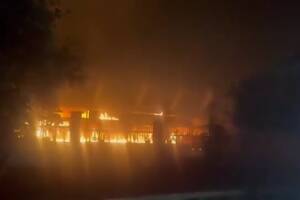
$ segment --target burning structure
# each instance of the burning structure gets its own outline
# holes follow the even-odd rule
[[[124,114],[118,117],[106,112],[87,110],[76,111],[72,110],[67,111],[63,110],[58,112],[37,121],[35,129],[35,135],[38,139],[56,143],[123,143],[150,144],[154,143],[159,144],[165,143],[178,144],[190,143],[194,141],[198,138],[208,133],[207,126],[193,126],[187,123],[182,123],[172,115],[164,115],[164,113],[138,114]]]

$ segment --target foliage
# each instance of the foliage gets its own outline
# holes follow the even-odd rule
[[[243,82],[236,88],[235,97],[235,123],[242,132],[251,132],[251,134],[283,134],[287,133],[296,135],[300,127],[299,121],[300,117],[300,92],[299,88],[300,78],[300,66],[293,58],[294,62],[289,62],[283,65],[268,70],[261,74]]]
[[[1,95],[0,108],[0,125],[8,132],[17,127],[26,117],[30,111],[30,102],[33,100],[42,104],[49,104],[54,90],[64,81],[76,79],[79,71],[79,67],[76,57],[72,55],[68,48],[61,48],[55,43],[54,32],[55,23],[59,18],[63,16],[63,12],[59,7],[58,2],[45,0],[3,0],[0,4],[0,91]]]

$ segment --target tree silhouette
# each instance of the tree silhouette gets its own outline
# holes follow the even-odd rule
[[[76,59],[67,48],[58,47],[55,43],[53,31],[54,31],[55,22],[63,15],[63,11],[58,7],[57,1],[39,0],[3,0],[0,4],[0,92],[1,96],[0,105],[0,125],[3,131],[1,136],[5,137],[21,124],[27,117],[30,110],[30,101],[33,99],[38,102],[43,102],[48,103],[47,100],[51,97],[53,89],[66,80],[72,80],[76,79],[79,71],[79,67]]]

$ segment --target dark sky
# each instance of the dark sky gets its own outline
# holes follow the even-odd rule
[[[75,104],[81,104],[92,105],[106,109],[153,110],[168,109],[178,112],[200,114],[206,111],[207,104],[213,97],[227,90],[231,84],[252,74],[275,64],[291,54],[297,54],[300,36],[298,5],[264,0],[256,1],[232,1],[176,0],[111,0],[107,1],[97,0],[62,0],[62,5],[70,10],[70,14],[62,18],[57,27],[57,36],[59,43],[69,45],[82,57],[84,69],[87,79],[81,88],[73,88],[72,92],[63,90],[63,101]]]

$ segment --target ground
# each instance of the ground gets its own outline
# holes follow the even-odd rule
[[[177,193],[183,193],[187,194],[204,191],[226,191],[231,190],[240,191],[244,191],[245,187],[241,169],[236,165],[220,164],[220,165],[209,163],[201,151],[196,151],[186,147],[182,147],[174,145],[164,146],[160,148],[152,145],[109,144],[93,144],[74,146],[62,144],[40,144],[30,145],[20,143],[10,148],[10,153],[2,162],[0,185],[2,189],[1,193],[11,198],[14,197],[20,198],[25,196],[33,198],[68,198],[72,199],[75,197],[80,199],[97,198],[141,197],[146,195],[161,195]]]

